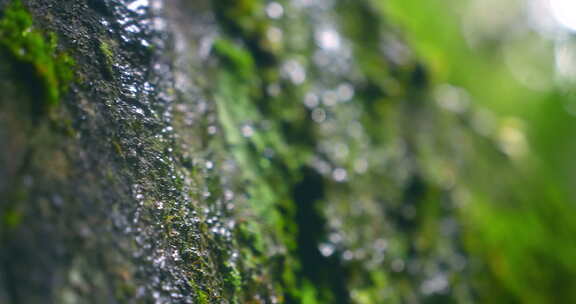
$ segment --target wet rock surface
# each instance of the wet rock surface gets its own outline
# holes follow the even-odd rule
[[[263,1],[253,0],[231,1],[87,0],[71,1],[33,0],[22,2],[33,18],[35,27],[58,37],[58,49],[73,57],[75,78],[55,109],[33,122],[26,107],[38,98],[7,56],[0,57],[0,219],[0,303],[382,303],[386,301],[408,303],[466,301],[474,295],[467,281],[468,261],[461,247],[451,179],[428,169],[443,160],[434,156],[434,139],[424,136],[444,113],[429,102],[426,72],[372,1]],[[11,1],[0,1],[5,11]]]

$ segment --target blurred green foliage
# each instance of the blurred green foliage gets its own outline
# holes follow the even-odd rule
[[[576,281],[576,225],[572,217],[576,209],[574,205],[574,142],[572,135],[576,129],[576,119],[567,109],[573,101],[573,89],[568,81],[562,79],[555,70],[555,51],[560,43],[573,40],[572,35],[559,29],[555,32],[561,39],[544,35],[530,20],[529,1],[485,1],[396,0],[376,2],[404,32],[406,38],[432,70],[432,80],[435,85],[449,84],[464,89],[470,96],[472,113],[490,113],[493,121],[492,131],[486,133],[487,137],[503,147],[505,156],[484,147],[482,136],[458,143],[473,147],[464,148],[466,163],[460,168],[455,188],[461,194],[459,215],[465,229],[465,245],[476,271],[474,280],[479,297],[487,303],[570,303],[576,301],[576,291],[572,287]],[[507,150],[507,144],[523,146],[518,153]]]

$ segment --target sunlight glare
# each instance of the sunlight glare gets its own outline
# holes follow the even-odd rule
[[[557,22],[563,26],[573,31],[576,31],[576,0],[549,0],[550,5],[552,13]]]

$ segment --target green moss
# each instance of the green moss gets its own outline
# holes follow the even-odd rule
[[[99,47],[101,52],[104,56],[106,60],[107,64],[111,65],[114,61],[114,54],[109,43],[105,42],[107,41],[100,40],[100,45]]]
[[[390,74],[390,68],[386,59],[381,53],[380,48],[382,33],[382,16],[377,14],[367,2],[359,2],[346,0],[339,3],[339,15],[344,33],[351,41],[355,54],[354,59],[363,73],[370,81],[388,92],[392,90],[389,85],[391,79]]]
[[[43,99],[39,105],[40,112],[45,112],[58,104],[61,97],[66,90],[73,77],[72,66],[75,64],[72,58],[65,54],[57,51],[57,41],[56,36],[52,33],[47,34],[43,33],[34,27],[32,17],[20,1],[14,1],[6,7],[3,18],[0,21],[0,45],[2,53],[14,59],[18,64],[26,66],[28,69],[33,71],[34,77],[42,87]]]
[[[220,15],[221,20],[225,22],[231,30],[240,32],[244,36],[252,36],[259,31],[265,19],[263,15],[263,3],[259,0],[217,0],[215,3],[218,15]]]
[[[197,300],[199,304],[206,304],[210,303],[209,297],[207,293],[204,291],[198,288],[196,290],[197,296]]]
[[[130,299],[134,298],[134,297],[136,293],[136,287],[132,284],[129,282],[122,281],[122,282],[117,283],[118,288],[115,292],[116,299],[122,301],[127,301]]]
[[[257,73],[251,54],[224,39],[215,44],[215,53],[225,66],[218,74],[216,96],[220,124],[224,132],[226,142],[243,173],[243,177],[246,183],[252,209],[261,221],[241,231],[242,238],[247,244],[241,245],[253,247],[253,255],[265,254],[263,248],[275,246],[274,243],[281,244],[291,252],[282,262],[281,289],[287,298],[298,302],[301,297],[297,271],[300,267],[295,253],[297,249],[297,227],[293,220],[295,213],[295,203],[292,198],[292,188],[299,178],[298,169],[304,165],[310,151],[294,145],[289,145],[280,125],[282,120],[273,113],[263,111],[258,107],[259,91],[262,81]],[[251,125],[254,134],[247,136],[241,130],[247,125]],[[250,124],[267,121],[269,125],[265,128]],[[234,284],[240,284],[239,277],[230,277]],[[275,158],[265,157],[270,150],[274,152]]]
[[[229,289],[233,290],[233,294],[238,295],[241,291],[242,279],[241,275],[239,271],[235,266],[228,263],[226,263],[225,268],[225,276],[224,280],[226,284]]]
[[[220,39],[215,42],[213,48],[215,55],[219,57],[223,64],[227,65],[227,66],[241,77],[247,79],[254,75],[254,61],[250,53],[243,49],[236,46],[231,42],[224,39]]]
[[[4,225],[7,229],[13,229],[19,226],[22,221],[22,214],[19,210],[13,209],[9,209],[4,212],[2,219],[2,221]]]
[[[302,290],[301,300],[303,304],[318,304],[318,297],[316,288],[308,281],[306,280],[303,285]]]

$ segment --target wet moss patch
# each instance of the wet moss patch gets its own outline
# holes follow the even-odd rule
[[[18,72],[29,74],[24,76],[40,88],[42,97],[34,107],[33,111],[38,114],[45,113],[58,104],[61,97],[67,89],[70,82],[73,78],[73,70],[74,60],[68,55],[57,50],[57,39],[54,33],[45,33],[35,28],[33,24],[33,18],[20,1],[14,1],[6,7],[0,20],[0,52],[6,56],[13,58]]]

